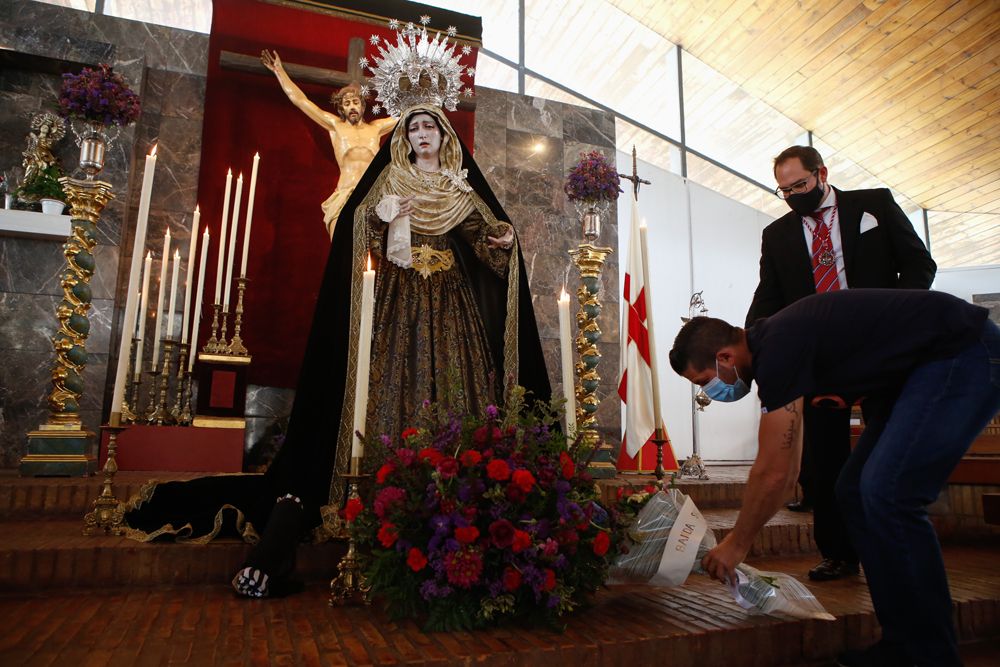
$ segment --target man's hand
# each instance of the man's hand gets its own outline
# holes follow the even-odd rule
[[[710,551],[702,560],[702,566],[712,578],[725,582],[735,581],[735,568],[745,559],[749,549],[736,544],[731,532],[720,544]]]
[[[261,60],[265,67],[275,73],[282,69],[282,65],[279,57],[276,51],[269,51],[265,49],[261,53]]]
[[[513,227],[507,223],[499,223],[506,228],[505,233],[499,237],[487,236],[487,243],[490,248],[499,249],[509,249],[513,246],[514,234]]]

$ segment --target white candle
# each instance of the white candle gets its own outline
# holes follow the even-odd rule
[[[644,220],[640,223],[640,242],[642,255],[643,287],[646,309],[648,342],[650,358],[651,377],[654,415],[654,422],[656,430],[656,437],[662,439],[666,437],[661,411],[659,382],[653,318],[653,303],[651,297],[651,286],[648,265],[648,256],[647,227]]]
[[[259,153],[255,153],[252,170],[248,200],[248,204],[247,217],[244,236],[240,277],[245,279],[247,270],[249,242],[254,209],[255,193],[259,162],[260,157]]]
[[[185,286],[185,294],[183,308],[181,336],[181,345],[186,344],[188,340],[188,335],[190,323],[190,311],[191,295],[193,288],[194,264],[196,256],[197,238],[197,230],[200,220],[200,211],[197,205],[193,215],[193,219],[190,234],[189,248]]]
[[[576,411],[574,375],[572,363],[571,332],[570,319],[569,296],[563,287],[558,302],[561,359],[563,391],[566,403],[566,436],[572,438],[576,433]]]
[[[110,413],[120,415],[123,403],[131,342],[127,333],[134,331],[138,301],[135,297],[137,290],[142,259],[142,251],[145,246],[150,198],[156,163],[156,150],[155,145],[150,154],[146,156],[137,222],[130,268],[124,319]],[[116,422],[118,417],[112,417],[111,421]]]
[[[232,179],[231,168],[227,172],[224,200],[224,205],[221,222],[220,245],[218,252],[218,257],[216,274],[215,303],[222,304],[222,290],[221,290],[224,266],[225,250],[225,244]]]
[[[165,234],[161,262],[156,311],[154,315],[156,319],[154,334],[154,341],[152,358],[151,363],[151,369],[155,371],[158,366],[158,358],[162,329],[161,318],[161,314],[163,310],[165,292],[167,288],[167,275],[170,252],[170,241],[171,237],[169,227],[168,227]]]
[[[147,315],[150,274],[152,270],[152,259],[151,252],[148,252],[144,261],[144,267],[140,305],[138,312],[138,339],[136,355],[136,361],[134,365],[134,379],[138,382],[141,378],[142,362],[145,331],[145,323]]]
[[[166,317],[167,321],[166,339],[172,340],[174,327],[174,319],[176,303],[176,296],[178,289],[180,258],[179,250],[175,250],[172,263],[172,274],[169,304]]]
[[[235,255],[235,249],[243,180],[242,172],[238,177],[234,205],[230,225],[230,232],[227,263],[226,268],[223,304],[222,312],[229,312],[230,296]]]
[[[369,254],[368,261],[368,268],[363,274],[360,326],[359,330],[353,428],[354,434],[351,454],[353,459],[358,459],[363,456],[363,446],[360,438],[357,433],[364,434],[368,399],[371,345],[374,303],[374,290],[375,272],[371,267],[371,258]]]
[[[208,248],[209,246],[209,231],[206,225],[202,239],[202,243],[195,308],[193,314],[193,323],[191,339],[191,352],[189,356],[189,373],[193,371],[196,355],[196,350],[198,343],[198,335],[202,308],[204,281]]]

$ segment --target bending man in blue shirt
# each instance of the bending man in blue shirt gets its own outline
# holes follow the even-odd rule
[[[680,330],[669,356],[672,368],[717,400],[737,400],[748,394],[750,382],[756,382],[763,412],[759,428],[759,451],[749,476],[742,508],[733,531],[702,560],[712,577],[727,580],[747,554],[757,533],[779,508],[796,482],[801,450],[803,397],[839,397],[848,404],[861,397],[865,429],[837,481],[837,496],[862,563],[884,638],[866,651],[841,655],[841,665],[960,665],[947,580],[937,538],[925,507],[934,501],[967,449],[1000,407],[1000,329],[987,319],[987,311],[944,293],[903,290],[862,289],[811,295],[743,330],[715,318],[695,317]]]

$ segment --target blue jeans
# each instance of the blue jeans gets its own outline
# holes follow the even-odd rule
[[[837,497],[865,572],[873,604],[883,632],[883,640],[902,649],[917,665],[961,665],[952,617],[952,603],[939,544],[925,507],[936,499],[965,452],[1000,408],[1000,328],[987,320],[980,341],[949,358],[925,363],[913,370],[895,399],[865,401],[866,428],[837,480]]]

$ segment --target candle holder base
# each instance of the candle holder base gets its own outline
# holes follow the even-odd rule
[[[370,605],[370,585],[366,583],[357,553],[356,543],[352,534],[348,530],[348,551],[338,565],[338,574],[330,583],[329,606],[357,605]],[[358,486],[360,481],[369,476],[360,474],[347,474],[342,476],[349,486],[347,500],[359,499]]]
[[[105,476],[100,495],[95,499],[91,511],[84,516],[83,535],[90,536],[101,534],[108,535],[122,535],[124,531],[124,510],[122,504],[115,496],[113,490],[113,480],[118,469],[116,458],[117,439],[120,433],[126,429],[121,423],[121,415],[112,413],[110,420],[110,424],[101,427],[109,431],[108,454],[103,470]]]
[[[678,473],[678,478],[688,477],[701,480],[708,480],[709,478],[704,464],[701,458],[698,454],[692,454],[684,463],[681,467]]]

